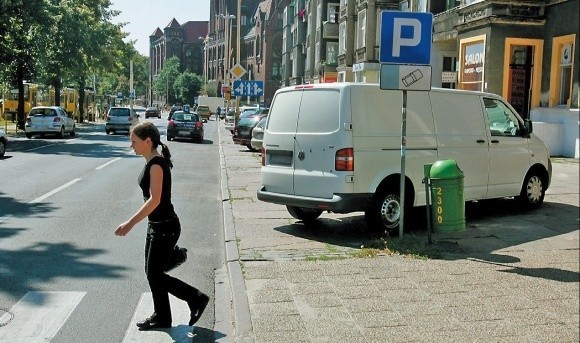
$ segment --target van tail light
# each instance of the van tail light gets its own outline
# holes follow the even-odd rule
[[[266,150],[263,145],[261,148],[261,165],[264,166],[265,166],[266,157],[265,159],[266,151]]]
[[[54,123],[57,123],[61,121],[61,118],[59,117],[55,117],[53,120]]]
[[[168,127],[173,128],[174,126],[174,120],[170,120],[168,123]]]
[[[128,119],[128,121],[133,121],[134,119],[134,117],[133,116],[129,116]]]
[[[353,148],[344,148],[346,149],[341,149],[336,152],[335,159],[335,171],[354,171],[354,152]]]
[[[196,128],[202,128],[203,126],[203,122],[196,122],[195,125]]]

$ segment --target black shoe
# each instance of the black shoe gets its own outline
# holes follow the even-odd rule
[[[140,322],[136,323],[136,326],[139,327],[139,330],[144,331],[155,329],[162,329],[171,328],[172,324],[171,321],[162,321],[158,320],[155,315],[152,316]]]
[[[206,295],[200,292],[198,296],[195,300],[194,299],[195,303],[192,303],[188,302],[191,312],[189,324],[189,326],[193,326],[200,318],[206,307],[209,301],[209,297]]]

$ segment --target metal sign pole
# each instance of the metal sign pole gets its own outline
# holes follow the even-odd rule
[[[403,237],[404,222],[405,208],[405,170],[406,148],[406,127],[407,105],[407,91],[403,89],[402,98],[402,114],[401,137],[401,162],[400,185],[400,205],[399,228],[399,237]]]

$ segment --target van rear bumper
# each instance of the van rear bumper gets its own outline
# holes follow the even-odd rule
[[[257,198],[262,201],[276,204],[293,206],[334,212],[337,213],[348,213],[360,211],[364,211],[369,207],[372,202],[373,194],[369,193],[347,194],[334,194],[332,198],[317,198],[292,195],[269,192],[262,187],[257,193]]]

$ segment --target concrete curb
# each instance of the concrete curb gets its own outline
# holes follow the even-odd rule
[[[220,167],[221,193],[223,217],[226,265],[230,289],[231,298],[231,310],[230,314],[233,324],[233,339],[227,341],[250,343],[254,342],[252,325],[249,305],[246,293],[245,281],[240,263],[232,209],[229,199],[229,191],[227,173],[224,155],[221,146],[221,124],[218,120],[217,124],[220,158]]]

